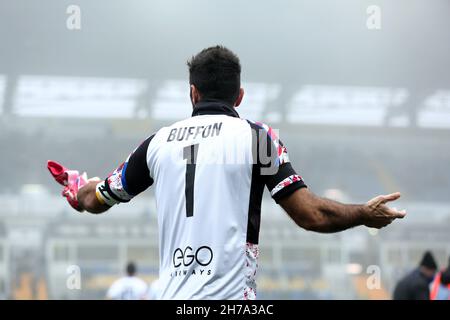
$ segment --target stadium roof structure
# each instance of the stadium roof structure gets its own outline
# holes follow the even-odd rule
[[[66,28],[66,4],[7,2],[0,4],[0,38],[2,42],[0,65],[0,110],[3,114],[34,117],[143,118],[171,120],[190,113],[182,108],[189,105],[186,60],[201,49],[219,42],[230,47],[240,56],[243,67],[242,78],[247,89],[246,107],[241,109],[245,117],[272,122],[378,126],[383,123],[392,126],[448,127],[450,122],[450,74],[441,70],[450,70],[450,41],[450,22],[447,17],[448,2],[441,1],[433,5],[417,4],[406,11],[401,3],[391,3],[385,8],[384,29],[370,32],[365,25],[367,4],[357,0],[352,7],[321,0],[312,2],[290,1],[287,6],[262,3],[228,1],[220,4],[208,1],[178,1],[176,6],[168,6],[164,0],[151,1],[140,0],[124,5],[81,0],[76,3],[81,9],[82,22],[80,31]],[[414,22],[414,26],[398,22],[397,15]],[[423,15],[432,17],[433,24],[423,19]],[[234,16],[232,24],[227,19],[227,13]]]

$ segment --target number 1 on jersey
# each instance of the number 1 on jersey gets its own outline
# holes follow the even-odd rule
[[[193,215],[194,195],[194,191],[195,173],[197,157],[198,149],[199,144],[195,144],[193,145],[187,146],[183,148],[183,159],[187,160],[186,167],[185,191],[186,209],[186,213],[187,217],[192,217]]]

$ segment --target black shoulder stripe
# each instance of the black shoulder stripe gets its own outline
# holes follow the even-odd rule
[[[264,189],[265,184],[263,178],[260,174],[261,164],[260,164],[258,155],[260,150],[259,148],[260,130],[261,128],[257,125],[247,120],[254,133],[252,133],[252,152],[254,160],[253,162],[251,183],[248,213],[247,232],[247,237],[246,241],[253,244],[258,244],[259,240],[260,223],[261,215],[261,206]]]
[[[134,196],[142,192],[146,189],[153,184],[153,180],[150,176],[150,174],[147,162],[147,152],[150,142],[154,138],[155,134],[153,134],[142,143],[133,153],[130,157],[127,164],[125,171],[126,190],[130,195]]]

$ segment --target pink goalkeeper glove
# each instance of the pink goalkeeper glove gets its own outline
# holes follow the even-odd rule
[[[82,187],[87,184],[88,181],[87,174],[84,172],[81,176],[77,170],[70,170],[66,168],[60,164],[54,161],[48,160],[47,167],[54,179],[60,184],[64,186],[64,188],[62,192],[62,196],[66,198],[70,205],[76,210],[81,212],[84,211],[79,205],[77,197],[78,190]]]

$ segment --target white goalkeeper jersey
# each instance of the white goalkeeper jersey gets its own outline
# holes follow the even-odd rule
[[[256,299],[256,280],[261,204],[265,185],[276,202],[305,185],[300,176],[296,174],[289,161],[286,149],[269,126],[240,118],[235,109],[219,101],[202,101],[195,106],[192,117],[161,129],[144,141],[107,179],[101,196],[113,199],[118,202],[127,202],[152,184],[155,189],[158,217],[160,248],[160,269],[158,299]]]

